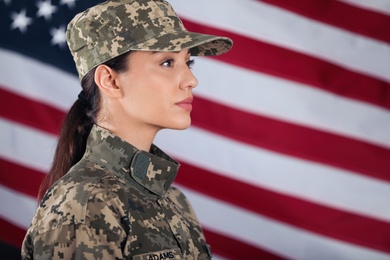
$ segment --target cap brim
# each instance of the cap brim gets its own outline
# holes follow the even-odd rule
[[[138,43],[130,47],[130,50],[149,51],[180,51],[184,49],[189,49],[192,56],[214,56],[224,54],[232,48],[233,42],[230,38],[192,32],[184,31],[179,32],[175,32],[167,33],[163,35],[156,37],[150,39],[141,43]]]

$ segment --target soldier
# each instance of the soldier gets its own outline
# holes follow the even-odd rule
[[[23,243],[22,259],[211,259],[210,249],[205,240],[201,227],[187,199],[178,189],[171,186],[180,165],[152,143],[159,130],[166,128],[173,129],[189,128],[192,105],[192,91],[198,83],[191,70],[191,55],[218,55],[227,52],[233,45],[229,38],[188,32],[170,5],[162,0],[112,0],[95,6],[77,15],[69,24],[66,31],[68,45],[75,61],[82,87],[81,93],[71,108],[63,125],[51,169],[39,192],[40,203]]]

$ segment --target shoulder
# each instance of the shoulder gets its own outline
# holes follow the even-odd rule
[[[99,212],[104,212],[104,214],[124,214],[125,188],[126,188],[125,181],[119,178],[114,174],[106,170],[91,162],[87,161],[76,165],[62,178],[49,189],[42,200],[33,221],[32,225],[39,226],[41,232],[51,230],[63,225],[74,224],[82,224],[91,221],[91,216],[95,216]],[[106,208],[110,208],[111,212],[107,211]]]
[[[183,214],[185,214],[187,218],[190,218],[197,221],[197,218],[194,210],[190,202],[183,192],[178,188],[173,186],[171,186],[166,195],[168,199],[172,201],[180,210]]]
[[[43,257],[59,249],[64,255],[72,255],[76,252],[82,252],[86,246],[98,250],[109,250],[118,251],[117,241],[122,241],[130,231],[129,216],[127,209],[127,200],[126,181],[114,174],[90,162],[83,162],[75,166],[62,178],[51,187],[42,200],[36,212],[31,225],[27,232],[23,246],[23,253],[28,256],[33,248],[33,253]]]
[[[189,202],[185,194],[179,188],[175,186],[171,186],[168,190],[166,196],[172,200],[182,203],[187,204],[189,204]]]

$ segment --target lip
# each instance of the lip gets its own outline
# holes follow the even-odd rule
[[[188,111],[191,111],[192,109],[192,107],[193,97],[191,96],[183,100],[176,103],[175,104],[180,107]]]

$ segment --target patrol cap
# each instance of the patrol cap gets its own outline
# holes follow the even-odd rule
[[[226,37],[203,34],[188,31],[183,24],[169,3],[163,0],[111,0],[92,7],[76,15],[68,25],[66,33],[67,42],[74,59],[80,80],[88,72],[95,67],[107,61],[131,50],[144,51],[178,51],[188,48],[192,56],[204,56],[219,55],[228,51],[232,46],[232,40]]]

